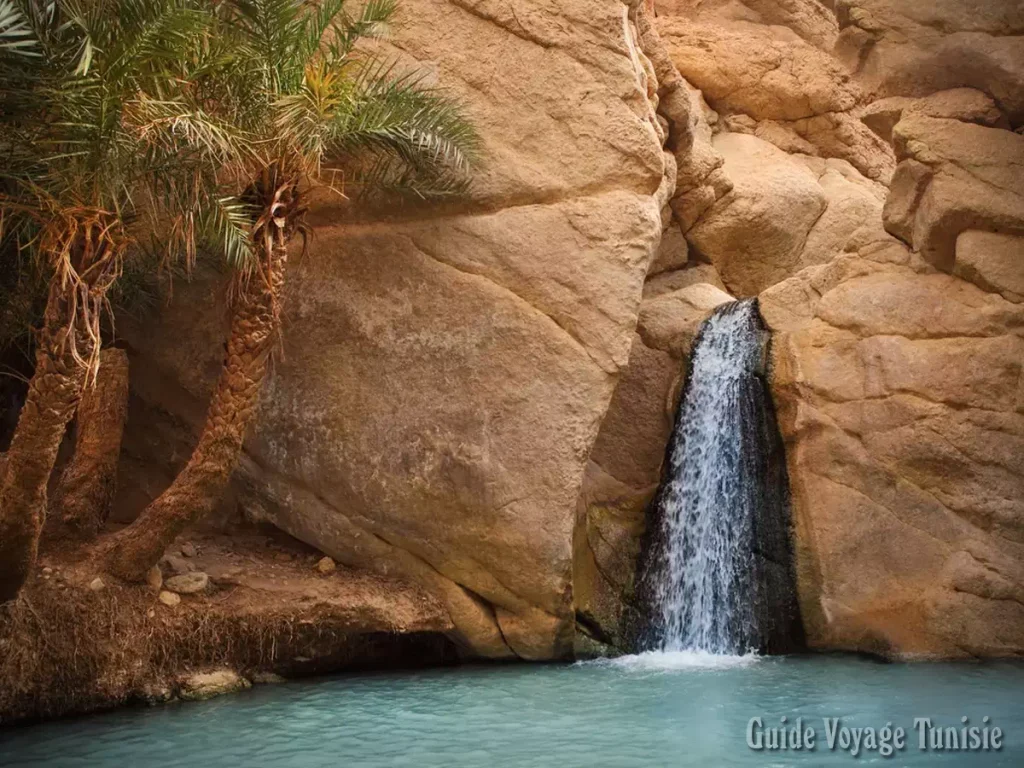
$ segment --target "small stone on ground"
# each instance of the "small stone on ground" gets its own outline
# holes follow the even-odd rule
[[[174,575],[186,574],[195,570],[195,566],[180,556],[171,554],[163,557],[161,561],[161,565]]]
[[[224,694],[239,691],[251,687],[251,683],[236,672],[228,669],[205,673],[193,674],[182,681],[179,695],[181,699],[192,701],[200,701]]]
[[[193,594],[203,591],[207,586],[209,582],[209,578],[206,573],[197,571],[184,574],[172,577],[166,580],[165,585],[166,589],[179,594]]]

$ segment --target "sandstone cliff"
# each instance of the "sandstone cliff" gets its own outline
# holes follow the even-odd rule
[[[694,217],[676,208],[689,259],[681,271],[649,278],[648,287],[686,282],[686,273],[717,276],[736,297],[759,295],[763,316],[774,333],[773,386],[788,454],[802,610],[810,645],[906,657],[1016,655],[1024,652],[1024,361],[1022,148],[1017,101],[1024,92],[1020,4],[995,1],[976,14],[961,3],[836,2],[834,15],[818,1],[720,3],[683,0],[659,4],[655,26],[681,76],[703,92],[704,141],[723,159],[724,194]],[[642,398],[617,392],[594,450],[597,462],[603,454]],[[660,466],[658,429],[633,418],[651,443],[638,452],[636,430],[616,442],[633,457],[649,456],[647,483]],[[625,377],[620,387],[673,394],[644,348],[635,346],[633,365],[649,367],[642,386]],[[609,479],[592,472],[583,492],[592,520],[604,520]],[[631,570],[619,568],[609,582],[628,607]],[[647,499],[653,489],[633,480],[623,459],[610,470]],[[630,510],[643,504],[619,491],[617,509]],[[620,617],[607,608],[594,614],[610,625]]]
[[[268,520],[346,564],[412,580],[440,598],[454,621],[454,637],[475,655],[550,659],[570,653],[574,630],[572,563],[576,503],[589,453],[621,370],[626,366],[645,278],[662,230],[661,209],[675,183],[675,160],[663,151],[664,128],[655,115],[657,81],[636,32],[636,2],[480,2],[406,0],[388,46],[401,65],[416,65],[462,99],[483,137],[485,160],[469,199],[453,210],[410,209],[352,222],[352,210],[328,200],[315,213],[316,239],[295,272],[287,302],[284,356],[263,399],[259,429],[251,437],[237,484],[237,504],[250,519]],[[214,280],[177,288],[174,303],[155,320],[129,334],[137,353],[146,357],[134,404],[148,424],[163,411],[188,421],[200,414],[219,355],[219,305],[210,294]],[[167,464],[167,447],[137,435],[129,442],[134,466]],[[147,496],[165,479],[137,479]]]
[[[774,386],[792,482],[799,588],[811,646],[942,656],[1024,654],[1024,238],[1024,39],[1024,15],[1012,0],[983,3],[876,0],[631,0],[406,0],[389,46],[403,65],[417,65],[461,97],[484,138],[486,160],[469,199],[456,206],[366,214],[327,200],[313,214],[318,236],[290,282],[285,347],[230,501],[250,519],[269,521],[348,565],[410,580],[438,598],[452,620],[451,634],[471,655],[551,659],[623,642],[645,509],[657,486],[691,339],[706,313],[733,297],[757,296],[774,337]],[[215,277],[176,288],[174,303],[127,334],[138,359],[121,495],[124,509],[159,491],[184,457],[219,363],[222,327]]]

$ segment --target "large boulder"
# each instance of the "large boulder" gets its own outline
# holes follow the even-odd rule
[[[552,658],[571,653],[574,628],[572,565],[576,504],[590,451],[621,371],[628,361],[644,280],[664,226],[660,213],[674,188],[674,165],[660,147],[665,130],[654,115],[656,82],[635,26],[637,2],[532,0],[516,4],[406,0],[386,45],[404,65],[424,66],[438,83],[460,96],[483,139],[483,162],[468,199],[445,207],[358,213],[339,202],[323,201],[310,214],[317,233],[306,257],[290,268],[283,348],[237,478],[234,503],[253,519],[268,520],[348,566],[372,569],[422,585],[441,600],[455,625],[451,635],[474,656]],[[177,287],[172,304],[135,331],[122,324],[145,370],[135,384],[134,408],[148,417],[128,440],[128,468],[161,467],[161,477],[137,471],[132,491],[139,500],[157,493],[189,451],[188,437],[168,447],[169,424],[185,424],[193,435],[219,364],[224,330],[221,299],[206,281]]]
[[[991,97],[981,91],[970,88],[955,88],[920,98],[897,96],[882,98],[858,108],[855,113],[860,120],[886,142],[891,143],[893,139],[893,129],[905,115],[919,114],[929,117],[960,120],[990,127],[1009,128],[1009,122]]]
[[[836,40],[838,32],[837,20],[827,5],[819,0],[657,0],[656,6],[660,16],[680,16],[691,21],[703,21],[708,23],[736,21],[748,22],[761,25],[787,28],[803,39],[826,51],[831,50]]]
[[[406,224],[320,230],[317,255],[294,278],[286,355],[266,393],[258,430],[247,444],[253,483],[242,504],[346,564],[395,568],[394,558],[417,560],[416,579],[425,566],[458,586],[443,593],[469,608],[490,603],[501,633],[490,636],[526,658],[559,656],[571,616],[571,555],[573,511],[587,457],[629,347],[646,269],[660,230],[656,201],[614,192],[553,205],[520,206],[496,213]],[[378,539],[397,552],[381,559]]]
[[[658,29],[678,70],[689,82],[702,91],[706,99],[719,111],[740,112],[757,119],[794,120],[853,109],[861,95],[849,75],[835,59],[794,36],[781,35],[774,28],[748,23],[723,24],[691,21],[685,18],[669,16],[659,19]]]
[[[954,277],[939,273],[898,244],[888,242],[807,270],[761,294],[761,310],[774,335],[773,388],[787,449],[791,485],[801,608],[812,647],[868,651],[894,657],[1015,655],[1024,653],[1024,391],[1020,387],[1024,365],[1024,308]]]
[[[737,296],[751,296],[811,265],[826,262],[838,255],[888,238],[881,225],[881,212],[886,188],[861,176],[850,164],[840,160],[790,155],[756,136],[722,132],[714,137],[714,147],[725,159],[724,169],[733,189],[704,214],[687,235],[696,255],[713,263],[728,289]]]
[[[956,242],[956,261],[953,273],[972,282],[986,290],[999,293],[1008,300],[1018,303],[1024,302],[1024,237],[974,230],[968,230],[959,235]]]
[[[728,116],[740,115],[755,122],[770,122],[769,133],[792,133],[813,154],[847,160],[869,177],[887,183],[896,164],[889,146],[851,112],[863,101],[863,92],[835,58],[776,26],[721,19],[694,21],[686,17],[667,16],[659,19],[658,28],[671,57],[681,74],[700,89],[712,108]],[[700,20],[716,7],[700,5]]]
[[[739,296],[750,296],[798,271],[804,242],[810,231],[826,209],[826,197],[813,172],[771,144],[753,136],[723,133],[715,137],[714,146],[725,158],[725,172],[733,184],[733,189],[705,214],[688,233],[688,238],[700,256],[713,263],[730,291]]]
[[[974,230],[1024,234],[1024,192],[1020,184],[1024,163],[1024,136],[1009,131],[951,119],[932,118],[921,114],[912,114],[896,124],[893,134],[899,164],[884,211],[886,228],[909,244],[940,270],[952,271],[955,263],[957,238],[963,231]]]
[[[891,96],[918,97],[953,88],[970,87],[989,93],[1016,126],[1024,119],[1024,7],[1015,0],[988,0],[970,3],[956,0],[836,0],[835,9],[841,31],[837,50],[864,89],[878,97]]]
[[[201,701],[227,694],[234,693],[250,688],[252,683],[231,669],[221,669],[208,672],[192,673],[180,681],[179,698],[188,701]]]

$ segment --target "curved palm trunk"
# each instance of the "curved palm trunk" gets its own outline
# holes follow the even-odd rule
[[[131,525],[111,537],[102,554],[105,569],[126,580],[140,581],[151,567],[158,562],[167,546],[189,525],[213,510],[225,492],[241,454],[246,431],[253,419],[270,358],[279,331],[279,307],[287,259],[286,238],[282,229],[267,223],[261,230],[273,229],[273,240],[269,235],[261,245],[264,252],[264,274],[251,276],[237,301],[226,351],[224,366],[212,397],[205,424],[196,448],[185,467],[166,490],[146,508]]]
[[[48,484],[67,425],[75,412],[85,387],[87,371],[74,356],[66,337],[68,312],[66,298],[56,280],[51,286],[42,328],[37,337],[36,366],[9,450],[0,488],[0,603],[14,599],[27,579],[36,561],[40,534],[45,517]],[[91,355],[95,339],[80,332],[77,336],[78,351]]]
[[[122,349],[109,348],[102,351],[95,385],[84,392],[76,414],[75,444],[74,453],[62,475],[51,504],[50,514],[59,513],[63,522],[81,538],[93,539],[107,519],[117,486],[117,468],[126,417],[129,391],[129,362],[126,354]]]

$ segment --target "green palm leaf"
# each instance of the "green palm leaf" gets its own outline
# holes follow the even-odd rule
[[[12,55],[36,57],[41,55],[34,30],[20,5],[12,0],[0,0],[0,55],[8,56]]]

